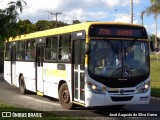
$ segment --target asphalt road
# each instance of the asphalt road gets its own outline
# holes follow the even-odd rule
[[[160,101],[151,100],[150,104],[148,105],[128,105],[121,109],[114,109],[110,107],[91,107],[87,108],[81,107],[77,107],[75,110],[69,111],[62,108],[59,103],[58,100],[45,96],[43,97],[39,96],[34,93],[30,93],[25,95],[20,94],[19,88],[16,87],[8,84],[8,83],[4,81],[2,75],[0,75],[0,101],[11,104],[11,105],[22,108],[27,108],[32,109],[36,111],[48,111],[56,113],[61,115],[63,114],[67,116],[80,117],[84,117],[88,119],[94,119],[92,118],[101,119],[105,119],[108,114],[113,115],[111,116],[117,115],[115,116],[123,115],[121,116],[126,115],[133,116],[134,111],[136,113],[138,117],[128,117],[131,119],[160,119],[157,117],[141,117],[144,115],[151,114],[149,115],[159,114],[160,116]],[[125,117],[107,117],[107,119],[122,119]],[[119,115],[116,114],[118,113]]]

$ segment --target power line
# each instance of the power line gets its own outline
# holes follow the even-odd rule
[[[56,17],[56,26],[55,26],[56,28],[58,23],[57,16],[63,13],[59,12],[50,12],[51,15],[55,15]]]
[[[57,16],[63,13],[59,12],[54,12],[56,13],[50,12],[51,15],[55,15],[56,17],[56,23],[57,21]]]

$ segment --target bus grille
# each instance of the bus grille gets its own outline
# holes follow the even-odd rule
[[[125,97],[111,97],[112,101],[131,101],[133,97],[134,96],[129,96]]]
[[[124,93],[129,93],[134,92],[134,90],[124,90]],[[109,93],[120,93],[120,91],[106,91]]]

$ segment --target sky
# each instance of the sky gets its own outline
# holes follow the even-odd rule
[[[130,0],[23,0],[28,4],[26,5],[24,4],[23,8],[24,8],[22,13],[20,15],[20,19],[24,20],[27,19],[34,23],[39,20],[56,20],[56,16],[53,14],[57,12],[62,13],[57,16],[58,21],[60,21],[71,24],[73,20],[80,20],[81,22],[92,21],[96,21],[117,22],[121,22],[130,23]],[[147,7],[150,6],[150,0],[133,0],[133,15],[134,13],[133,22],[135,24],[142,24],[141,16],[141,12]],[[151,16],[144,15],[143,25],[146,27],[148,34],[154,34],[155,32],[155,20],[152,14]],[[0,0],[0,9],[2,9],[6,8],[8,3],[11,1],[17,1],[15,0]],[[158,21],[158,33],[160,36],[160,21]],[[157,18],[160,19],[160,16]]]

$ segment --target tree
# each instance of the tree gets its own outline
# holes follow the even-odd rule
[[[57,27],[61,27],[66,26],[69,24],[59,21],[57,23]]]
[[[156,28],[155,26],[156,31],[155,36],[155,47],[157,47],[157,18],[160,13],[160,1],[158,0],[150,0],[151,4],[152,5],[148,7],[141,13],[145,13],[149,16],[153,14],[156,22]]]
[[[159,37],[155,37],[157,36],[153,34],[151,36],[151,40],[154,46],[155,46],[155,38],[157,38],[157,44],[159,47],[160,43],[160,38]],[[158,47],[155,47],[154,48],[157,52]]]
[[[12,2],[8,3],[8,8],[4,9],[5,10],[0,9],[0,42],[1,42],[0,44],[3,44],[5,40],[9,38],[10,37],[14,37],[21,34],[17,29],[18,24],[17,26],[17,24],[19,13],[21,13],[23,9],[22,3],[26,4],[26,2],[22,0],[17,0],[16,2]]]
[[[35,31],[39,31],[51,29],[64,26],[67,26],[68,24],[60,21],[56,22],[57,21],[50,21],[44,20],[41,20],[37,21],[34,25],[34,29]]]
[[[74,20],[73,19],[72,24],[75,24],[82,23],[78,20]]]
[[[49,21],[45,20],[41,20],[37,21],[34,25],[35,27],[35,31],[40,31],[44,30],[51,29],[51,23]],[[52,28],[53,28],[53,27],[52,26]]]
[[[160,4],[160,1],[158,0],[150,0],[151,4]]]
[[[17,34],[20,34],[18,35],[23,34],[30,33],[35,31],[34,28],[34,26],[31,21],[27,20],[19,20],[19,22],[17,24]]]

